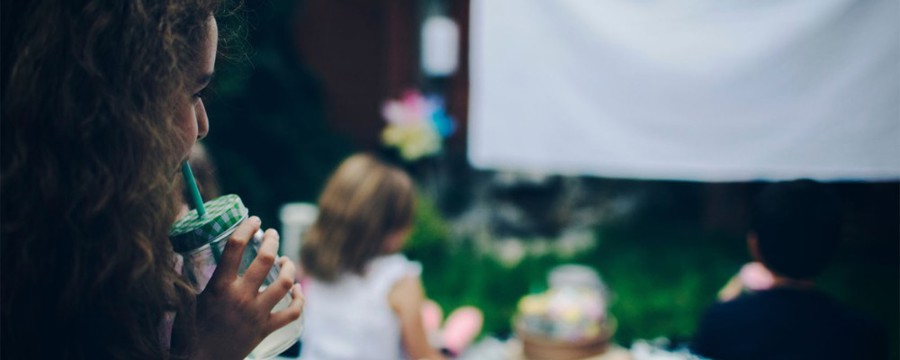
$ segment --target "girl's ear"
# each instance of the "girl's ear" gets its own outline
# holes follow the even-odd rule
[[[384,244],[384,251],[389,254],[397,252],[401,250],[407,239],[411,231],[411,225],[406,227],[388,234]]]

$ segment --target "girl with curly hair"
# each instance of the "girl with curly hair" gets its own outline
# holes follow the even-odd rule
[[[259,285],[236,274],[241,251],[260,224],[259,218],[249,218],[229,239],[222,262],[206,290],[198,296],[178,274],[168,232],[178,210],[176,182],[179,167],[196,141],[206,135],[209,126],[201,95],[213,72],[218,34],[214,16],[217,0],[68,0],[2,1],[2,117],[0,121],[0,189],[2,193],[0,253],[3,268],[0,274],[0,354],[4,358],[104,359],[111,358],[145,359],[188,358],[241,359],[268,334],[300,316],[302,297],[293,282],[294,264],[276,257],[278,234],[269,229],[254,266],[267,268],[279,260],[282,270],[278,285],[259,293]],[[295,300],[287,310],[271,313],[272,306],[290,290]],[[174,331],[167,331],[165,314],[175,314]]]

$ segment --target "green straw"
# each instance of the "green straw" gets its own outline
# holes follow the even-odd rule
[[[182,174],[187,187],[190,190],[195,207],[198,213],[198,217],[203,217],[206,213],[205,207],[197,185],[190,166],[188,161],[184,161],[182,168]]]

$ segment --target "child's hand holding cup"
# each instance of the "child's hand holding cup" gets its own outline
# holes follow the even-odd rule
[[[276,356],[296,342],[302,332],[302,319],[299,314],[302,301],[299,291],[299,285],[294,285],[287,294],[279,298],[271,298],[279,289],[274,288],[266,290],[270,284],[290,285],[293,281],[295,269],[293,263],[287,261],[288,268],[282,269],[274,261],[274,256],[277,251],[277,233],[265,234],[259,228],[258,219],[252,218],[255,228],[248,230],[248,210],[237,195],[226,195],[203,204],[205,215],[196,209],[176,221],[169,234],[174,250],[183,257],[183,274],[199,294],[215,283],[213,298],[220,298],[246,307],[247,315],[254,315],[260,305],[272,310],[268,319],[260,319],[260,332],[269,333],[250,354],[250,358],[270,358]],[[225,334],[224,339],[244,329],[244,324],[232,324],[232,322],[241,322],[239,309],[222,307],[229,304],[212,303],[218,312],[226,312],[225,317],[233,317],[232,321],[221,321],[221,327],[210,331]],[[255,230],[242,250],[235,247],[240,241],[228,241],[232,236],[245,238]],[[225,342],[213,348],[227,349],[235,345],[234,352],[240,352],[239,341],[233,344]],[[275,237],[268,245],[264,245],[265,236]],[[236,234],[239,228],[248,234]],[[204,301],[199,301],[198,306],[204,306]],[[257,254],[266,253],[257,260]],[[240,288],[253,287],[242,292]],[[209,327],[210,323],[197,325]],[[198,308],[198,313],[202,312],[204,308]],[[242,251],[238,256],[234,251]],[[246,296],[253,299],[241,299]]]

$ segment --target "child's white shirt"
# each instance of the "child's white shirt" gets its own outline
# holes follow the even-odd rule
[[[312,279],[304,285],[305,301],[304,310],[305,326],[301,358],[305,360],[357,360],[361,359],[380,360],[396,360],[405,358],[401,343],[401,330],[399,321],[388,302],[388,295],[393,286],[404,277],[419,277],[421,273],[421,264],[411,261],[401,254],[392,254],[375,258],[368,265],[363,276],[346,272],[334,282],[328,283]]]

